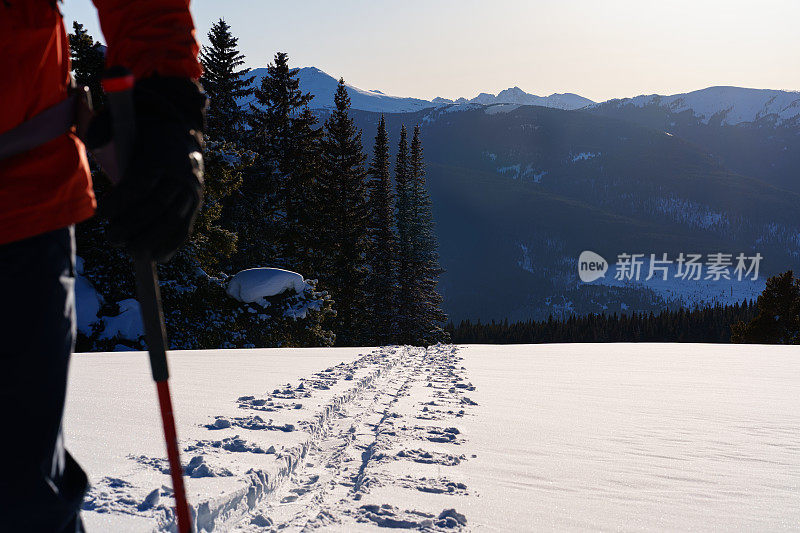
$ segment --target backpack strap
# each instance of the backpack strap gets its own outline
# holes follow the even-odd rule
[[[86,112],[87,104],[91,109],[91,104],[86,101],[90,99],[87,87],[77,87],[67,99],[43,111],[16,127],[0,135],[0,161],[24,153],[53,140],[71,130],[72,126],[78,126],[79,137],[85,132]]]

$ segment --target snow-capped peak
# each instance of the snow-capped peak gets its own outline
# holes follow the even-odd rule
[[[620,107],[629,105],[642,107],[654,105],[665,108],[674,113],[689,111],[703,122],[707,124],[712,121],[727,125],[757,122],[764,119],[773,120],[776,125],[796,122],[800,122],[800,92],[763,89],[755,89],[726,86],[717,86],[691,92],[665,96],[653,94],[618,100],[612,100],[607,103],[615,103]]]
[[[502,91],[498,94],[497,98],[522,98],[530,95],[517,86],[514,87],[506,89]]]
[[[394,113],[414,112],[443,105],[472,103],[484,105],[501,104],[534,105],[570,110],[582,108],[595,103],[588,99],[572,93],[558,94],[542,97],[528,93],[516,86],[502,91],[497,95],[483,92],[473,99],[460,98],[455,100],[439,97],[432,100],[386,95],[382,90],[364,90],[350,84],[346,84],[353,109],[379,112]],[[309,105],[313,109],[331,109],[334,105],[334,96],[339,79],[315,67],[298,68],[298,77],[302,91],[313,94],[314,98]],[[266,73],[265,67],[252,70],[256,86]],[[249,103],[247,100],[239,103]]]
[[[478,103],[483,105],[500,104],[534,105],[569,110],[579,109],[593,104],[593,101],[572,93],[559,94],[555,93],[547,97],[543,97],[528,93],[517,86],[503,90],[496,95],[486,93],[482,93],[468,102],[473,103]]]
[[[346,84],[352,108],[361,110],[392,113],[413,112],[436,106],[432,102],[421,99],[391,96],[377,90],[364,90],[350,84]],[[338,79],[315,67],[297,68],[301,91],[312,93],[315,97],[308,106],[313,109],[329,109],[334,107],[334,97],[338,83]],[[251,72],[257,86],[266,73],[266,68],[258,68]]]

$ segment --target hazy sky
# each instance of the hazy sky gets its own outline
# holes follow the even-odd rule
[[[595,100],[654,93],[671,94],[717,85],[800,90],[800,0],[409,0],[399,1],[377,0],[193,0],[192,7],[201,44],[211,24],[222,16],[233,28],[250,67],[266,66],[276,51],[287,51],[293,66],[315,66],[354,85],[400,96],[470,98],[481,92],[496,93],[513,85],[538,95],[572,91]],[[99,39],[101,35],[91,0],[65,0],[62,9],[68,25],[77,18]]]

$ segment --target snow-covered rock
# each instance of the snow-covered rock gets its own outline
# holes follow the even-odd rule
[[[227,289],[227,294],[238,301],[245,303],[254,303],[270,297],[276,296],[290,290],[298,294],[302,294],[306,290],[310,288],[309,284],[305,282],[302,275],[290,271],[274,268],[254,268],[239,272],[230,279]]]

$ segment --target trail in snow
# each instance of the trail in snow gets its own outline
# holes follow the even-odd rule
[[[405,358],[374,382],[374,386],[345,406],[331,419],[304,459],[304,467],[248,518],[241,521],[237,531],[256,531],[266,523],[281,529],[304,530],[336,525],[350,531],[358,525],[435,530],[449,530],[466,525],[466,517],[453,508],[434,508],[426,494],[467,495],[466,484],[447,478],[443,469],[467,459],[455,449],[464,439],[459,430],[446,424],[466,415],[462,392],[473,386],[464,382],[453,347],[436,347],[428,350],[408,348]],[[371,502],[370,493],[373,487],[392,487],[394,492],[391,501]]]
[[[447,508],[429,500],[432,495],[468,496],[466,484],[447,475],[446,468],[468,459],[457,450],[465,438],[455,422],[466,415],[473,402],[464,394],[475,388],[465,380],[455,346],[439,346],[428,348],[384,348],[318,372],[265,393],[230,398],[231,407],[241,415],[213,414],[202,427],[206,437],[181,440],[186,476],[190,478],[190,498],[199,530],[261,531],[265,529],[308,530],[337,523],[346,529],[384,527],[441,530],[461,529],[467,518],[456,510],[457,502]],[[128,515],[149,520],[159,530],[174,529],[172,493],[165,479],[161,486],[148,486],[155,474],[168,475],[165,459],[156,456],[130,455],[127,459],[141,475],[137,476],[104,477],[92,487],[83,509],[91,512]],[[390,501],[372,502],[369,498],[372,487],[394,487],[399,493]]]

